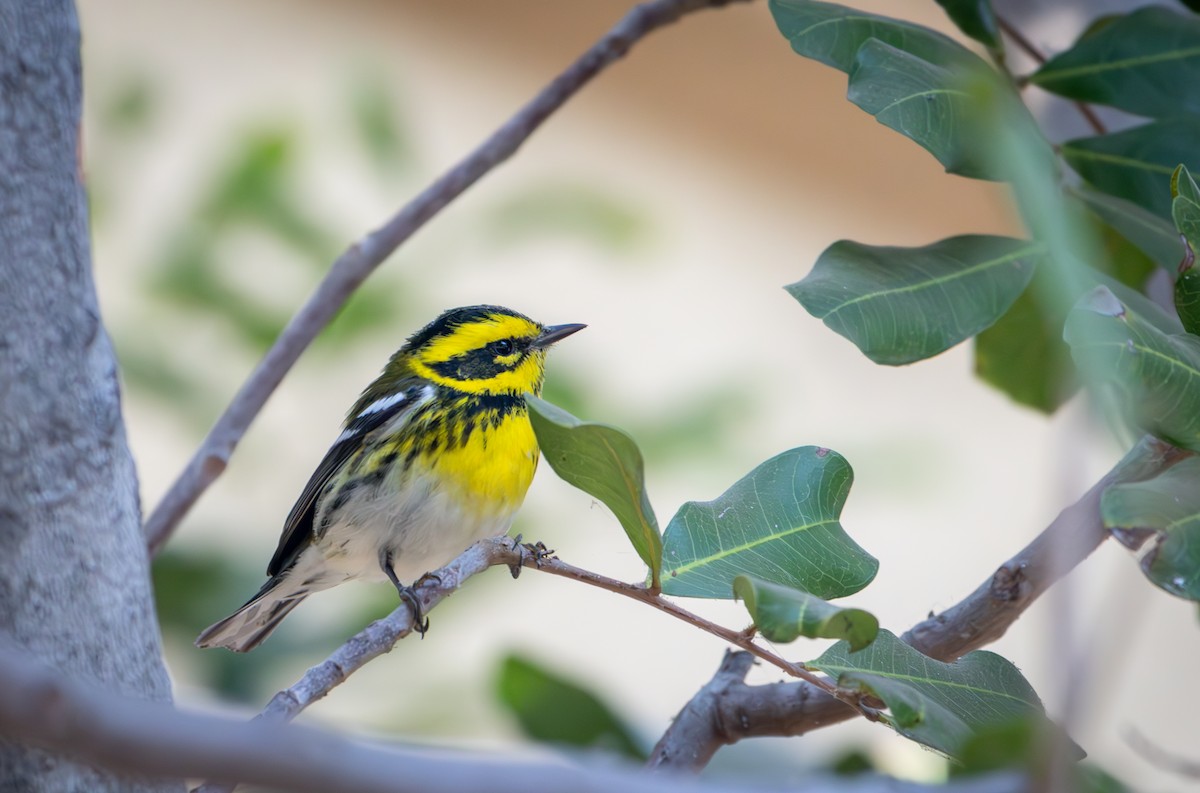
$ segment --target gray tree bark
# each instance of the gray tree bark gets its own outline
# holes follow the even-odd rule
[[[170,684],[162,658],[140,518],[135,468],[125,438],[114,354],[100,319],[91,271],[86,201],[77,163],[81,114],[80,36],[75,9],[69,0],[0,0],[0,640],[71,676],[109,690],[156,701],[170,701]],[[0,791],[179,791],[182,783],[125,779],[15,744],[0,742]]]

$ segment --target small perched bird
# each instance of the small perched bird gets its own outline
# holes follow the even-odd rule
[[[267,568],[268,581],[257,594],[233,614],[202,632],[195,643],[200,647],[224,647],[241,653],[256,648],[307,595],[352,579],[389,580],[413,609],[418,630],[424,630],[419,602],[406,582],[446,563],[478,539],[506,534],[531,482],[539,454],[523,393],[541,394],[547,347],[585,327],[581,324],[545,326],[507,308],[485,305],[450,309],[408,339],[350,409],[342,431],[316,469],[287,518],[278,547]]]

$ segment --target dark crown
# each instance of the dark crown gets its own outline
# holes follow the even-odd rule
[[[450,335],[459,327],[485,319],[491,315],[502,315],[520,318],[535,323],[523,314],[504,307],[492,305],[480,305],[448,309],[423,328],[410,336],[404,347],[408,350],[420,348],[436,338]]]

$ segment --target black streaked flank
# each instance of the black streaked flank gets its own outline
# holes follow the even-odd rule
[[[363,484],[362,479],[352,479],[342,486],[329,507],[325,512],[330,514],[338,511],[347,503],[352,493]]]

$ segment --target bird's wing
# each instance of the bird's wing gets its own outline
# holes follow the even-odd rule
[[[327,452],[308,482],[288,516],[277,548],[267,568],[267,575],[273,576],[289,567],[314,537],[313,530],[314,519],[321,492],[351,456],[361,449],[365,438],[401,415],[416,408],[434,397],[434,386],[427,383],[414,383],[368,405],[347,421],[344,429]]]

